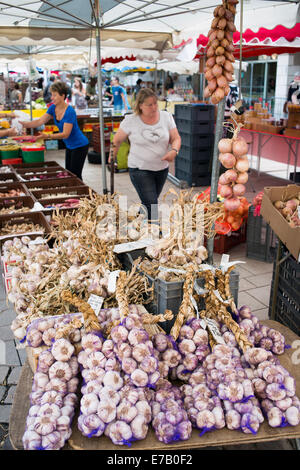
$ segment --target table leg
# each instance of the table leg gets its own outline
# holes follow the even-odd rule
[[[298,148],[299,142],[300,141],[296,140],[295,147],[295,155],[294,170],[293,181],[295,184],[296,180],[296,172],[297,168],[298,154]]]

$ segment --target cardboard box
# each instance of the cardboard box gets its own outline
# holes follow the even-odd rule
[[[264,188],[264,193],[261,208],[261,215],[270,226],[278,237],[295,258],[296,260],[300,261],[300,227],[291,228],[287,221],[278,210],[274,207],[273,203],[278,200],[286,201],[294,197],[297,197],[300,191],[300,185],[288,185],[286,186]]]

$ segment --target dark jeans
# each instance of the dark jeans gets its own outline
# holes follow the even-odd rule
[[[81,147],[72,150],[67,148],[66,147],[65,160],[65,168],[75,174],[78,178],[82,179],[82,171],[84,164],[88,151],[88,145]]]
[[[143,205],[146,207],[148,214],[148,220],[158,220],[158,199],[167,178],[168,174],[168,168],[159,171],[141,170],[133,168],[129,168],[129,173],[131,181],[135,188]]]

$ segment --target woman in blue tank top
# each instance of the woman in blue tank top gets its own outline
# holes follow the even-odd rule
[[[42,133],[39,135],[45,139],[60,139],[64,141],[66,147],[65,168],[75,174],[78,178],[82,179],[82,171],[88,150],[89,142],[80,129],[77,121],[77,117],[74,109],[69,105],[65,101],[68,91],[67,85],[63,82],[57,81],[50,87],[52,104],[48,109],[46,113],[37,120],[21,123],[26,128],[37,128],[49,122],[52,117],[55,124],[58,128],[59,132],[55,134],[48,134]]]

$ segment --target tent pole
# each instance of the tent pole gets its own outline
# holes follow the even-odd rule
[[[31,69],[29,64],[29,90],[30,108],[30,119],[32,122],[33,118],[32,99],[32,90],[31,73]],[[31,55],[31,49],[29,45],[28,49],[29,59],[29,63],[30,65],[31,58],[30,53]],[[33,128],[31,128],[30,131],[31,135],[33,135]]]
[[[219,151],[218,150],[218,145],[219,141],[222,137],[223,126],[225,105],[225,97],[218,105],[216,124],[215,133],[214,148],[213,153],[212,172],[211,179],[210,202],[211,204],[217,201],[218,183],[220,167],[220,162],[218,158]],[[208,262],[209,264],[213,264],[214,238],[213,236],[207,240]]]
[[[239,61],[239,79],[238,81],[239,85],[238,98],[240,101],[241,97],[242,79],[242,44],[243,24],[243,0],[241,0],[240,3],[240,42]]]
[[[100,143],[101,158],[102,176],[102,180],[103,194],[107,194],[106,165],[105,147],[104,132],[103,104],[102,97],[102,88],[101,65],[101,52],[100,29],[100,7],[99,0],[96,0],[94,6],[94,11],[96,26],[96,41],[97,63],[97,78],[98,90],[99,112],[99,121]]]

